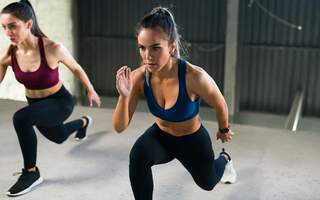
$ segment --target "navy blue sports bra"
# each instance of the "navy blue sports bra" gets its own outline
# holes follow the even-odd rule
[[[179,122],[188,120],[192,118],[198,114],[199,110],[200,102],[200,98],[194,101],[191,101],[187,94],[185,77],[186,71],[186,61],[179,59],[178,62],[178,70],[179,88],[179,92],[178,97],[174,106],[168,109],[163,108],[158,105],[155,98],[153,94],[151,83],[151,77],[150,75],[147,85],[147,75],[144,76],[144,91],[147,101],[150,112],[157,117],[167,121],[175,122]]]

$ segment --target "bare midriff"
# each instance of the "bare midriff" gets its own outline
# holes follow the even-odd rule
[[[189,135],[194,133],[200,128],[201,124],[201,120],[199,115],[197,115],[191,119],[185,121],[179,122],[172,122],[163,120],[159,118],[156,118],[156,123],[159,127],[162,130],[174,136],[182,136]]]
[[[49,88],[39,90],[35,90],[27,89],[26,87],[26,96],[29,98],[44,98],[49,96],[57,92],[61,88],[62,84],[59,80],[59,82],[57,84]]]

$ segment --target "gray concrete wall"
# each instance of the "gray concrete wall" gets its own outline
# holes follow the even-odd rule
[[[63,44],[73,54],[75,53],[74,42],[74,31],[75,33],[73,22],[71,8],[72,4],[72,0],[56,0],[52,1],[46,0],[30,0],[33,6],[37,16],[39,24],[44,33],[51,39],[55,41]],[[23,85],[22,85],[15,80],[11,67],[9,67],[6,76],[4,80],[0,86],[0,98],[7,99],[21,100],[25,100],[24,89]],[[78,91],[77,84],[73,75],[65,66],[61,65],[59,69],[60,74],[60,78],[65,85],[73,94],[78,95]],[[9,41],[1,30],[0,39],[0,49],[6,48],[9,44]],[[0,7],[1,9],[8,4],[15,1],[9,0],[0,0]]]

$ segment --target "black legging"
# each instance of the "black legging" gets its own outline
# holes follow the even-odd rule
[[[74,101],[72,95],[62,86],[60,90],[54,94],[44,98],[33,99],[27,98],[28,103],[29,105],[17,111],[13,117],[13,123],[18,137],[24,160],[24,168],[27,169],[34,167],[36,165],[37,149],[37,138],[33,126],[36,126],[41,133],[49,140],[59,144],[63,142],[75,131],[79,129],[83,126],[83,121],[80,119],[63,124],[63,123],[72,113],[74,105]]]
[[[222,177],[227,161],[223,156],[221,156],[215,160],[210,137],[205,128],[201,125],[198,131],[190,135],[178,137],[173,136],[163,131],[155,124],[154,124],[141,136],[137,140],[131,150],[130,155],[130,163],[129,170],[131,185],[136,200],[152,200],[153,185],[153,181],[151,168],[153,165],[165,163],[169,162],[175,158],[179,160],[185,168],[189,171],[197,185],[206,190],[212,190]]]

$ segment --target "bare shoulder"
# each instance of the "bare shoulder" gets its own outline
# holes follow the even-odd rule
[[[134,85],[134,87],[140,91],[141,93],[143,90],[144,77],[145,71],[145,66],[139,66],[139,67],[133,70],[132,73],[132,78]]]
[[[56,42],[48,38],[43,37],[43,42],[46,53],[47,53],[51,54],[56,55],[64,51],[66,51],[66,49],[63,45],[63,44]]]
[[[9,52],[10,47],[0,50],[0,65],[2,66],[6,66],[10,65],[11,61],[11,58]]]
[[[134,79],[139,79],[137,80],[143,79],[145,71],[145,66],[139,66],[139,67],[135,69],[132,71],[132,75]]]
[[[215,82],[211,76],[202,68],[201,67],[190,64],[187,65],[186,81],[187,89],[192,93],[196,94],[196,95],[205,98],[203,99],[208,99],[210,95],[212,95],[216,94],[219,90],[217,87]]]
[[[186,78],[187,82],[193,83],[189,85],[197,84],[196,85],[200,83],[209,76],[206,71],[202,68],[198,66],[192,64],[188,62],[187,63],[186,74]]]

